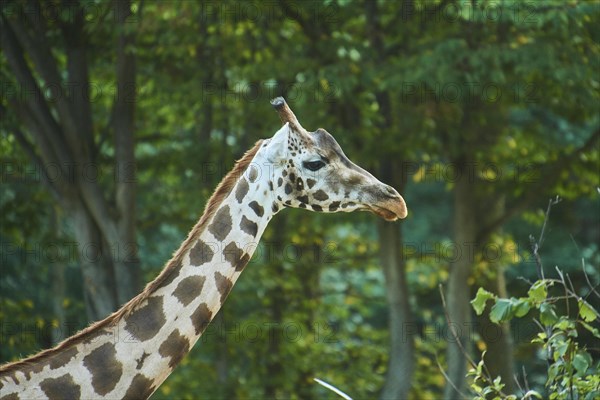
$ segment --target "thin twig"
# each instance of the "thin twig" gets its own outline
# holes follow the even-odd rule
[[[555,199],[550,199],[548,205],[545,216],[540,236],[540,237],[538,242],[540,250],[542,246],[544,241],[545,231],[548,219],[549,219],[550,212],[552,207],[553,206],[561,202],[561,200],[558,195],[557,195]]]
[[[518,373],[516,374],[514,374],[513,379],[515,382],[520,392],[525,393],[525,391],[521,385],[518,378]]]
[[[530,391],[529,383],[528,383],[526,370],[524,365],[522,366],[523,376],[524,382],[526,390],[526,393]]]
[[[459,390],[459,389],[449,377],[446,373],[437,356],[436,354],[436,362],[440,371],[446,380],[453,388],[456,392],[460,394],[463,398],[467,399],[470,397],[465,394]]]
[[[600,286],[600,283],[595,285],[592,284],[587,273],[585,266],[585,261],[584,257],[581,257],[582,269],[587,283],[590,289],[590,293],[586,294],[586,298],[593,293],[594,294],[598,297],[600,298],[600,293],[596,292],[596,288]],[[574,238],[572,234],[569,235],[573,244],[577,250],[578,253],[581,254],[581,252],[580,248]]]
[[[442,283],[438,285],[441,297],[443,307],[446,321],[454,338],[461,352],[465,357],[469,363],[473,368],[477,368],[477,365],[472,358],[471,358],[462,345],[462,342],[453,328],[448,311],[446,302],[445,297],[443,293],[443,288]]]
[[[464,348],[460,339],[455,331],[452,326],[444,294],[443,293],[443,288],[442,284],[439,284],[439,289],[443,307],[446,320],[448,326],[454,338],[459,349],[472,368],[477,369],[477,365]],[[492,384],[493,380],[485,362],[483,364],[484,373],[483,378],[488,384]],[[499,394],[503,396],[507,396],[500,389]]]
[[[597,292],[596,289],[600,284],[592,285],[592,284],[587,274],[586,270],[585,261],[583,257],[581,259],[582,265],[582,269],[587,283],[591,291],[588,295],[589,297],[589,294],[594,293],[599,299],[600,297],[600,293]]]
[[[577,244],[572,234],[569,234],[570,237],[573,244],[577,250],[578,253],[581,253],[580,247]]]
[[[588,301],[580,296],[575,292],[570,289],[566,288],[565,284],[566,292],[569,297],[575,298],[576,300],[580,301],[586,305],[590,310],[592,312],[595,314],[596,318],[600,318],[600,312],[598,312],[595,308],[591,306]],[[564,282],[563,281],[556,279],[547,279],[546,281],[549,283],[558,283],[562,284]],[[562,297],[553,297],[553,299],[562,299]]]
[[[533,235],[530,235],[529,238],[532,251],[532,254],[535,260],[537,269],[538,277],[538,279],[542,280],[545,279],[544,274],[542,263],[538,252],[539,248],[539,246],[535,239]]]
[[[545,279],[544,274],[542,262],[539,253],[543,244],[545,235],[546,228],[552,206],[558,204],[561,200],[557,195],[555,199],[550,199],[548,205],[539,238],[536,242],[534,235],[529,236],[532,253],[536,263],[538,275],[539,279]]]
[[[537,325],[541,332],[544,332],[546,335],[546,339],[547,341],[550,337],[548,331],[537,319],[533,318],[533,322]],[[547,364],[547,368],[551,367],[550,366],[551,352],[550,348],[546,348],[546,356],[545,360]]]
[[[522,276],[518,276],[517,279],[520,280],[521,280],[528,284],[528,286],[532,286],[533,284],[533,282],[532,282],[528,279]]]
[[[566,310],[567,316],[570,316],[570,309],[569,302],[568,289],[564,276],[564,275],[557,265],[555,268],[561,280],[561,283],[564,289],[565,296]]]
[[[566,275],[567,281],[569,284],[571,292],[576,293],[576,291],[572,282],[569,274],[567,273]]]
[[[575,399],[574,395],[573,386],[573,366],[571,365],[569,369],[569,388],[570,396],[571,400],[573,400]],[[572,346],[571,346],[569,359],[572,360],[573,360],[574,355],[573,354],[574,350]]]

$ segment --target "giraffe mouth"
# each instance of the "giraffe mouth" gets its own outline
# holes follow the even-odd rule
[[[390,199],[385,201],[378,204],[373,204],[369,205],[368,210],[381,217],[387,221],[395,221],[399,219],[404,219],[407,215],[407,208],[403,198],[401,196],[398,198]]]

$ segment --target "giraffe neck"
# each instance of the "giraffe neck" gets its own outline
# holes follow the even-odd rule
[[[270,176],[261,174],[259,144],[254,147],[254,162],[230,173],[221,184],[209,202],[204,215],[158,278],[149,284],[145,290],[115,314],[83,331],[55,348],[7,368],[0,369],[0,398],[19,391],[21,398],[53,397],[55,393],[64,398],[147,398],[153,393],[194,345],[222,305],[234,284],[251,257],[266,226],[278,209],[270,195]]]
[[[121,329],[130,333],[135,340],[142,342],[143,346],[136,343],[123,349],[123,353],[142,365],[130,366],[131,373],[140,373],[153,381],[152,386],[158,387],[193,346],[219,310],[256,248],[259,240],[273,214],[271,207],[265,208],[262,204],[271,203],[269,197],[268,182],[256,179],[256,175],[245,173],[238,181],[232,191],[222,202],[198,238],[185,253],[180,264],[169,276],[148,298],[148,302],[137,309],[127,318],[120,322]],[[158,321],[153,327],[147,321]]]

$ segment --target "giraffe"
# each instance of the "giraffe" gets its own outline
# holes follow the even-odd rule
[[[0,399],[5,400],[41,398],[56,399],[105,398],[140,399],[147,398],[157,389],[194,345],[220,308],[251,257],[268,222],[283,208],[292,207],[321,212],[349,212],[357,210],[370,211],[389,221],[407,217],[405,201],[398,192],[349,160],[333,137],[322,128],[310,133],[303,128],[282,97],[271,100],[283,124],[272,138],[258,141],[235,165],[218,186],[205,207],[204,213],[159,275],[139,294],[110,316],[93,324],[54,347],[27,358],[0,367]]]

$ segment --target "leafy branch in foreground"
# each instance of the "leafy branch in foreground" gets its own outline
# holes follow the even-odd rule
[[[489,299],[493,302],[490,314],[490,320],[495,323],[507,322],[514,318],[523,318],[533,310],[537,311],[538,317],[533,320],[539,328],[538,335],[531,340],[531,344],[541,347],[545,352],[547,359],[547,369],[546,386],[550,399],[597,399],[600,395],[600,361],[595,362],[587,349],[578,343],[578,329],[584,329],[591,333],[595,338],[600,339],[600,313],[590,304],[589,297],[594,296],[600,297],[594,285],[587,281],[590,289],[586,297],[578,295],[569,277],[556,267],[559,279],[548,279],[544,277],[541,261],[538,252],[543,242],[544,227],[538,241],[531,237],[532,252],[538,267],[538,280],[531,284],[526,297],[514,298],[502,298],[480,287],[471,304],[478,315],[482,314]],[[476,399],[517,399],[515,395],[507,396],[501,392],[503,385],[499,377],[491,381],[485,370],[485,365],[483,359],[467,374],[475,379],[470,388],[476,393]],[[543,398],[539,391],[531,390],[524,373],[524,384],[517,383],[523,393],[521,399],[536,398]],[[550,200],[546,214],[546,220],[550,212],[551,207],[559,202],[559,198]],[[560,288],[559,295],[549,295],[549,288],[554,286]],[[558,310],[557,305],[564,300],[565,306],[563,315]],[[577,312],[571,312],[570,308],[573,303],[577,303]]]

